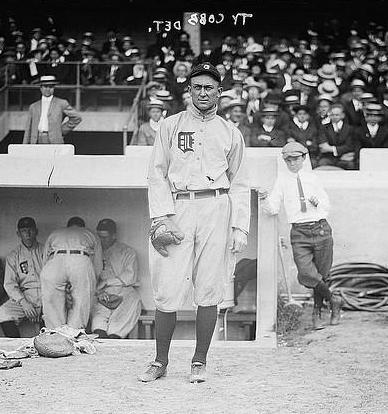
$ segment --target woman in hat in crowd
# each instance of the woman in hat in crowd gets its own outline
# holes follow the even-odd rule
[[[164,119],[162,115],[163,113],[164,105],[162,101],[154,99],[147,105],[149,118],[148,122],[142,124],[139,129],[137,136],[136,145],[145,145],[152,146],[154,143],[157,131],[159,130],[161,121]]]

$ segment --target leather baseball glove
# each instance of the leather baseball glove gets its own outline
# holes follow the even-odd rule
[[[68,356],[74,353],[75,349],[74,342],[67,337],[56,332],[50,331],[46,331],[42,330],[40,334],[34,338],[34,346],[38,352],[39,356],[54,358]]]
[[[152,224],[150,231],[150,239],[153,246],[162,256],[166,257],[168,256],[168,252],[166,247],[170,245],[179,245],[184,238],[184,235],[174,223],[171,219],[167,218],[156,222]]]

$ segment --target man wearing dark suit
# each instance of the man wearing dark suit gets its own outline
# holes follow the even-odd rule
[[[201,48],[202,48],[202,50],[200,54],[196,57],[193,63],[193,66],[205,62],[209,62],[214,65],[217,65],[220,61],[219,57],[218,57],[212,49],[211,42],[210,40],[203,40]]]
[[[30,105],[26,127],[23,140],[23,144],[64,144],[63,136],[70,132],[81,122],[82,118],[70,105],[67,101],[53,96],[54,91],[54,87],[57,83],[55,76],[47,75],[40,78],[42,98]]]
[[[355,132],[355,137],[354,135],[355,142],[356,158],[358,164],[359,162],[359,153],[362,148],[388,148],[388,127],[382,123],[383,119],[383,110],[382,105],[371,103],[365,107],[365,124],[359,127]]]
[[[276,121],[278,114],[277,107],[270,107],[268,106],[260,112],[262,124],[257,124],[257,126],[253,128],[252,132],[249,146],[256,147],[283,147],[287,142],[287,137],[284,131],[276,126]]]
[[[309,151],[311,161],[314,167],[315,158],[317,157],[318,149],[318,131],[314,123],[311,119],[310,112],[309,108],[305,105],[301,105],[294,107],[295,115],[290,121],[288,129],[289,135],[291,138],[305,146]]]
[[[320,132],[319,139],[319,144],[320,154],[318,166],[333,166],[345,169],[355,169],[354,158],[354,143],[353,139],[354,131],[353,127],[348,124],[345,120],[344,107],[340,104],[334,104],[331,109],[330,114],[331,122],[323,126]]]
[[[360,99],[361,95],[365,92],[365,84],[362,80],[358,79],[354,79],[351,83],[351,98],[348,102],[343,102],[344,106],[345,114],[350,125],[357,126],[362,125],[365,121],[364,117],[362,104]]]

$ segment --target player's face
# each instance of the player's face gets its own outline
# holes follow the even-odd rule
[[[191,84],[189,87],[189,91],[191,94],[193,104],[201,111],[205,111],[215,106],[221,94],[222,90],[217,81],[210,76],[206,75],[200,75],[191,79]]]
[[[111,233],[108,231],[97,231],[97,233],[100,239],[102,248],[104,250],[108,249],[114,242],[116,237],[115,238],[115,234]]]
[[[23,244],[27,247],[32,247],[36,240],[37,233],[37,229],[36,229],[32,227],[26,227],[18,230],[17,233]]]
[[[304,160],[306,158],[303,156],[296,156],[292,157],[287,157],[285,160],[286,164],[288,168],[291,172],[296,173],[298,172],[302,169]]]

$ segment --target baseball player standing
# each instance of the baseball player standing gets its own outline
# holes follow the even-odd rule
[[[169,348],[176,322],[176,312],[186,301],[190,287],[194,285],[194,300],[197,306],[196,327],[196,347],[191,366],[191,382],[205,382],[207,354],[217,319],[217,305],[222,302],[225,282],[232,277],[235,262],[234,255],[246,247],[250,216],[250,191],[244,159],[244,141],[240,132],[232,125],[217,115],[217,101],[222,91],[220,75],[214,66],[209,63],[202,63],[193,68],[189,76],[189,89],[194,104],[183,111],[164,120],[157,134],[149,167],[149,206],[151,220],[150,271],[156,310],[155,317],[156,357],[144,373],[139,376],[139,380],[146,382],[155,380],[167,374]]]
[[[86,328],[89,319],[91,307],[93,303],[96,283],[96,276],[102,271],[102,251],[100,241],[90,230],[86,229],[84,221],[78,217],[74,217],[68,220],[66,228],[59,229],[50,234],[45,244],[44,257],[45,263],[41,273],[42,298],[43,306],[43,316],[46,326],[51,329],[66,324],[73,328],[78,329]],[[69,285],[72,302],[71,309],[66,309],[66,289]]]

